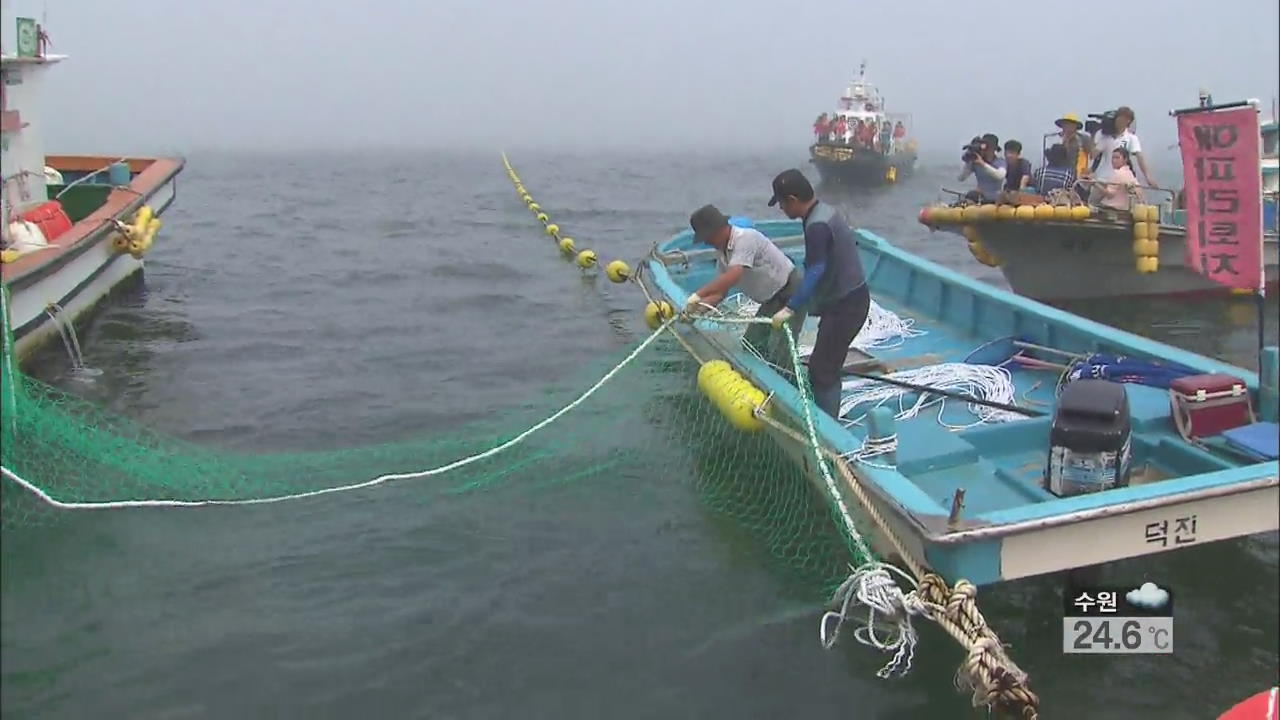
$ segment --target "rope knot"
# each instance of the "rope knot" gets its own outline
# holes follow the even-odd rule
[[[966,580],[961,579],[957,581],[951,591],[946,603],[948,615],[954,618],[960,616],[961,611],[964,606],[973,602],[977,594],[977,588]]]

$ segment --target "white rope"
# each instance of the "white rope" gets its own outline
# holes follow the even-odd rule
[[[669,319],[593,385],[563,408],[509,440],[490,449],[435,468],[413,472],[383,475],[363,482],[286,495],[252,499],[226,500],[209,499],[192,501],[174,500],[141,500],[68,502],[58,500],[7,467],[0,466],[0,473],[51,506],[65,510],[93,510],[154,507],[195,507],[219,505],[227,506],[268,504],[357,490],[396,480],[415,479],[442,474],[493,456],[513,447],[554,422],[584,402],[645,350],[674,320]]]
[[[841,416],[848,415],[855,407],[868,406],[867,411],[896,398],[899,402],[895,419],[903,420],[915,417],[927,408],[938,406],[938,422],[949,429],[956,430],[990,422],[1007,422],[1026,418],[1020,414],[974,403],[967,403],[968,409],[977,416],[977,421],[964,425],[949,424],[943,420],[947,397],[936,394],[920,394],[910,405],[905,401],[905,395],[916,391],[872,380],[853,378],[842,383]],[[978,399],[1012,405],[1016,402],[1016,390],[1010,372],[1002,367],[961,363],[943,363],[888,374],[884,377],[916,385],[965,394]],[[845,425],[858,424],[866,413],[850,421],[846,421]]]
[[[909,317],[904,318],[885,308],[872,299],[869,306],[868,315],[862,328],[850,346],[860,350],[889,349],[901,346],[908,338],[926,335],[927,331],[915,329],[915,320]],[[726,310],[741,317],[752,317],[758,310],[760,305],[741,293],[736,293],[725,300]],[[810,355],[814,346],[813,335],[806,332],[799,339],[800,355]]]
[[[881,563],[871,563],[853,571],[834,593],[833,603],[838,609],[824,613],[820,625],[820,640],[827,650],[836,644],[843,622],[857,618],[854,613],[859,604],[867,609],[865,622],[854,631],[855,638],[861,643],[885,652],[895,652],[890,661],[877,672],[877,677],[884,678],[903,675],[910,671],[918,636],[911,622],[912,615],[927,615],[928,607],[918,596],[916,582],[912,577],[894,566]],[[888,571],[892,571],[908,583],[913,589],[905,594]],[[883,628],[886,623],[891,629]]]

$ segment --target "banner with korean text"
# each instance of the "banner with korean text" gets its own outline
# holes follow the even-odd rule
[[[1180,113],[1177,117],[1179,141],[1184,170],[1187,241],[1186,264],[1211,280],[1227,287],[1262,291],[1265,283],[1262,231],[1260,152],[1260,128],[1257,110],[1252,105],[1230,109]]]

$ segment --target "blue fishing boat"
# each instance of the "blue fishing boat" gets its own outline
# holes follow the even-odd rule
[[[841,420],[814,411],[816,445],[843,470],[831,481],[819,470],[805,420],[804,400],[785,370],[769,364],[742,341],[742,323],[725,322],[733,313],[672,323],[671,328],[699,363],[724,362],[768,398],[753,413],[758,425],[738,419],[744,431],[767,432],[802,466],[821,494],[835,492],[867,529],[868,503],[884,522],[883,530],[869,533],[873,548],[884,557],[900,556],[886,537],[894,533],[911,558],[952,581],[962,577],[979,586],[1276,530],[1280,485],[1276,448],[1278,389],[1277,348],[1266,348],[1262,375],[1099,324],[980,282],[906,252],[869,231],[856,233],[874,301],[872,316],[894,319],[899,336],[878,342],[855,341],[848,360]],[[677,306],[716,272],[712,251],[695,243],[688,229],[655,247],[643,267],[642,282],[655,297]],[[798,262],[804,249],[798,221],[757,222],[756,226]],[[799,342],[803,349],[817,325],[812,317]]]

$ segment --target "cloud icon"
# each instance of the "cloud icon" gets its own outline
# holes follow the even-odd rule
[[[1139,588],[1129,591],[1126,595],[1126,600],[1133,605],[1153,610],[1160,609],[1167,604],[1169,595],[1167,591],[1150,582],[1146,582]]]

